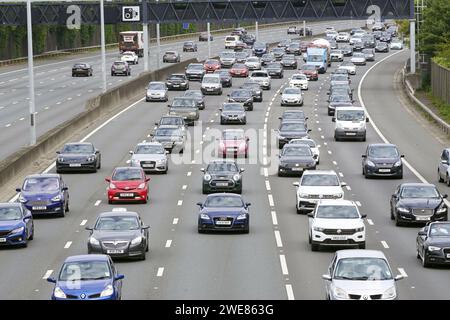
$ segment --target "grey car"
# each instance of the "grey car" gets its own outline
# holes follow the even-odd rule
[[[180,55],[175,51],[166,51],[163,56],[163,62],[166,63],[179,63],[181,59]]]
[[[188,125],[194,125],[199,118],[199,110],[196,99],[191,97],[176,97],[171,104],[168,105],[169,109],[169,115],[182,116],[185,120]]]
[[[253,96],[251,91],[250,90],[242,89],[234,89],[228,96],[228,102],[235,102],[242,103],[245,109],[245,110],[252,111],[253,109]]]
[[[278,176],[293,175],[302,175],[304,170],[316,170],[316,161],[310,147],[308,145],[296,144],[285,144],[279,156]]]
[[[231,87],[232,85],[232,77],[229,73],[228,70],[218,70],[214,71],[214,74],[219,74],[220,80],[223,88],[224,87]]]
[[[131,157],[130,162],[130,166],[141,167],[146,172],[157,172],[168,173],[168,160],[167,153],[162,144],[158,142],[146,142],[144,143],[140,143],[135,147],[134,151],[130,151]]]
[[[283,68],[285,69],[289,68],[293,69],[297,69],[298,65],[297,58],[296,60],[295,55],[289,54],[285,54],[282,58],[280,62]]]
[[[277,61],[280,61],[284,55],[285,53],[285,52],[284,48],[280,48],[276,47],[277,48],[272,49],[271,53],[272,53]]]
[[[168,89],[165,83],[163,82],[157,81],[153,81],[148,84],[146,91],[146,100],[147,102],[152,101],[162,101],[167,102],[168,100]]]
[[[281,149],[283,148],[285,144],[289,143],[290,140],[294,139],[309,138],[309,133],[311,130],[306,128],[305,122],[297,122],[290,121],[286,122],[282,122],[279,127],[277,139],[278,141],[278,148]]]
[[[335,111],[337,107],[342,106],[352,106],[354,101],[352,99],[349,95],[338,95],[334,94],[330,96],[328,100],[328,115],[331,116],[335,114]]]
[[[306,122],[308,119],[303,110],[285,110],[279,118],[282,121],[280,122],[295,120]]]
[[[362,52],[364,55],[366,59],[366,61],[375,61],[375,50],[371,48],[365,48],[367,49],[363,49]]]
[[[92,143],[80,143],[66,143],[63,147],[61,151],[57,151],[56,168],[56,172],[60,173],[64,171],[90,171],[97,172],[97,170],[101,168],[101,155],[100,151],[96,149]]]
[[[393,276],[391,268],[383,252],[376,250],[346,249],[348,250],[337,250],[328,269],[328,273],[321,276],[325,281],[326,299],[331,300],[391,300],[398,299],[396,281],[403,279],[404,275]]]
[[[224,105],[219,109],[221,111],[220,118],[220,124],[226,124],[233,123],[242,124],[246,124],[246,112],[244,107],[242,103],[231,102],[227,103],[222,104]]]
[[[200,63],[191,63],[186,67],[185,72],[186,76],[188,80],[197,80],[201,81],[206,72],[204,68],[204,65]]]
[[[270,77],[274,78],[276,77],[282,79],[284,76],[283,66],[278,62],[271,62],[273,63],[268,63],[265,68],[268,73]]]
[[[170,125],[174,125],[178,127],[182,130],[186,130],[186,127],[187,125],[183,117],[182,116],[166,115],[160,118],[159,122],[155,122],[156,127],[157,126]]]
[[[242,180],[242,174],[245,170],[243,168],[239,168],[237,164],[234,160],[212,160],[206,168],[202,168],[200,171],[204,173],[202,181],[202,194],[208,194],[214,192],[231,192],[241,194],[243,185]]]
[[[191,89],[186,91],[185,90],[184,97],[194,98],[197,103],[197,107],[201,110],[205,109],[205,99],[203,94],[201,90],[195,90]]]
[[[252,91],[253,98],[253,101],[258,102],[262,102],[263,100],[263,93],[260,85],[259,84],[259,83],[252,81],[248,82],[246,82],[239,88],[243,89],[250,90]]]
[[[274,62],[276,61],[275,56],[271,53],[266,53],[261,56],[261,62],[262,66],[264,66],[272,62]]]
[[[170,152],[176,152],[183,153],[185,144],[186,138],[184,131],[177,126],[163,125],[165,126],[160,126],[151,134],[153,142],[159,142],[164,148],[166,150]]]

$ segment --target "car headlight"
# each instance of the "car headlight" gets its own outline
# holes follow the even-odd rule
[[[314,226],[313,229],[314,231],[323,232],[324,228]]]
[[[333,197],[334,198],[338,199],[343,197],[343,194],[341,193],[336,193],[338,194],[334,194]]]
[[[20,194],[18,201],[19,199],[19,202],[23,203],[27,202],[27,199],[25,198],[21,195]]]
[[[109,184],[109,189],[116,189],[116,186],[112,183]]]
[[[209,215],[202,213],[201,215],[200,213],[200,218],[204,220],[210,220],[210,219]]]
[[[397,167],[402,165],[402,160],[401,159],[397,161],[397,162],[393,165]]]
[[[210,181],[211,179],[211,175],[209,174],[205,174],[204,177],[205,182],[206,181]]]
[[[54,292],[54,296],[57,298],[62,299],[66,299],[67,297],[65,293],[63,292],[61,288],[57,287],[55,287]]]
[[[158,161],[157,159],[157,164],[165,164],[166,163],[166,159],[159,159]]]
[[[333,295],[337,298],[342,299],[347,299],[348,297],[347,293],[342,289],[338,287],[334,287],[333,291]]]
[[[100,245],[100,243],[96,238],[92,237],[89,238],[89,243],[92,245],[96,245],[96,246]]]
[[[240,214],[237,218],[237,220],[243,220],[247,218],[246,214],[244,213]]]
[[[443,205],[437,209],[437,213],[443,213],[447,211],[447,207],[444,205]]]
[[[309,194],[304,193],[300,193],[299,196],[301,198],[309,198]]]
[[[314,162],[311,162],[307,164],[307,167],[314,167],[316,164],[315,160]]]
[[[54,197],[50,200],[53,202],[58,202],[62,200],[62,199],[61,195],[58,195]]]
[[[59,162],[64,162],[64,158],[62,157],[58,157],[57,160]]]
[[[356,228],[356,232],[363,232],[364,231],[364,227],[359,227],[361,228]]]
[[[145,189],[146,183],[144,182],[142,183],[138,186],[138,189]]]
[[[372,161],[368,160],[367,163],[368,166],[375,167],[375,165]]]
[[[95,161],[95,156],[89,156],[87,159],[88,163],[89,162]]]
[[[394,285],[393,287],[392,287],[385,291],[382,295],[382,299],[392,299],[396,297],[396,290]]]
[[[135,238],[131,241],[131,245],[137,245],[141,243],[142,242],[142,238],[143,237],[139,236]]]
[[[428,251],[432,252],[434,251],[438,251],[442,249],[439,247],[432,246],[428,246]]]
[[[233,180],[237,182],[238,181],[240,180],[240,175],[239,174],[235,174],[233,177]]]
[[[410,211],[410,209],[401,207],[397,207],[397,211],[405,213],[409,213]]]
[[[140,160],[138,159],[133,159],[130,161],[134,164],[139,165],[140,164]]]
[[[104,290],[101,292],[100,297],[107,297],[113,295],[114,291],[114,290],[112,285],[107,285],[109,286],[106,286]]]
[[[24,227],[23,226],[18,228],[17,228],[11,231],[11,233],[15,234],[16,233],[22,233],[24,231]]]

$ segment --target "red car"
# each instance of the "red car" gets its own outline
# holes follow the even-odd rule
[[[235,63],[231,68],[229,72],[232,77],[248,77],[249,73],[249,71],[248,67],[244,64],[240,63]]]
[[[151,178],[147,178],[142,168],[138,167],[116,167],[111,176],[105,179],[109,183],[107,189],[108,203],[111,204],[118,201],[131,202],[140,202],[147,203],[148,199],[148,182]]]
[[[217,70],[221,69],[221,65],[219,60],[215,59],[209,59],[204,62],[204,68],[207,73],[216,71]]]
[[[315,65],[304,64],[299,68],[300,72],[306,75],[308,79],[308,80],[317,81],[318,79],[318,71]]]
[[[245,136],[243,129],[227,129],[222,132],[222,136],[219,141],[218,153],[224,158],[228,155],[232,155],[234,157],[245,156],[245,158],[248,158],[249,138]]]

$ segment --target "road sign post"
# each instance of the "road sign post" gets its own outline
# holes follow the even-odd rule
[[[29,100],[30,123],[30,145],[32,146],[36,144],[36,132],[35,109],[35,102],[34,79],[34,74],[33,53],[32,30],[32,21],[31,4],[31,0],[27,0],[27,34],[28,56],[28,66],[29,88],[29,96],[30,102]]]

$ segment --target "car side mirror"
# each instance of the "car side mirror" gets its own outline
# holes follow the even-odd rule
[[[204,173],[205,172],[205,168],[201,168],[200,171]]]
[[[399,157],[403,158],[406,156],[402,155]]]
[[[398,275],[396,276],[395,276],[394,280],[397,281],[404,279],[404,276],[402,275]]]
[[[299,187],[299,182],[293,182],[293,186],[298,187]]]
[[[146,230],[151,228],[149,227],[151,226],[148,226],[144,225],[143,227],[142,225],[142,229]]]
[[[119,274],[114,277],[114,281],[116,281],[124,279],[126,277],[122,274]]]
[[[309,129],[307,131],[308,133],[312,131],[313,130]]]
[[[66,186],[62,188],[63,191],[67,191],[68,189],[68,187]]]
[[[369,118],[366,118],[366,123],[369,123],[370,122]]]
[[[309,119],[308,117],[305,117],[305,121]]]
[[[367,155],[364,154],[363,156],[362,154],[362,158],[367,158]]]
[[[129,151],[129,154],[132,155],[135,153],[133,151]]]
[[[446,198],[448,198],[448,194],[444,194],[442,197],[445,199]]]
[[[99,154],[101,152],[99,150],[95,150],[95,154]]]
[[[367,216],[367,214],[363,213],[365,214],[361,214],[361,218],[366,218]]]
[[[427,236],[427,232],[423,230],[419,230],[418,235],[421,236]]]
[[[21,188],[16,188],[16,190],[15,188],[16,192],[21,192]]]
[[[252,204],[248,202],[244,205],[246,205],[246,207],[250,207],[251,205]]]
[[[239,171],[241,173],[245,172],[245,169],[244,168],[240,168]]]
[[[279,120],[282,120],[282,117],[278,117]]]
[[[203,208],[203,203],[199,202],[195,203],[202,208]]]
[[[157,122],[155,122],[155,125],[159,125],[159,123]]]
[[[248,141],[251,139],[248,137],[245,138],[247,142]]]
[[[91,227],[85,227],[85,230],[89,231],[93,231],[93,228]]]
[[[334,117],[333,116],[331,120],[333,121],[331,122],[336,122],[336,118]]]
[[[309,212],[307,215],[308,217],[313,218],[314,218],[314,212]]]
[[[111,182],[111,178],[107,177],[109,178],[105,178],[106,183],[107,182]]]
[[[171,105],[169,104],[166,105],[169,107],[171,107]]]
[[[223,108],[219,108],[219,111],[223,111]]]
[[[53,277],[49,277],[45,280],[47,280],[47,282],[51,283],[55,283],[56,285],[56,279],[52,278]]]
[[[333,278],[329,275],[327,274],[323,274],[325,275],[322,275],[322,279],[327,281],[331,281],[332,279]]]
[[[341,182],[341,187],[343,187],[347,186],[347,183],[345,182]]]
[[[60,154],[61,152],[60,151],[56,151],[56,154]]]
[[[150,177],[146,177],[145,180],[145,182],[149,182],[150,181]]]

